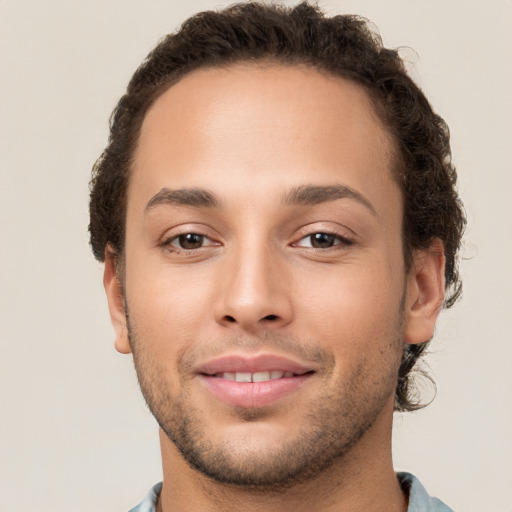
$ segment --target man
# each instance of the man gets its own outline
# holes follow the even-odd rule
[[[363,20],[350,16],[327,17],[317,8],[306,3],[290,8],[253,3],[200,14],[188,20],[176,34],[165,37],[136,72],[113,114],[109,144],[94,168],[91,195],[91,243],[95,256],[105,263],[104,282],[119,353],[132,353],[140,385],[147,403],[160,426],[164,479],[134,511],[267,511],[446,511],[450,509],[427,494],[415,476],[394,473],[391,457],[392,411],[418,409],[410,372],[432,336],[441,306],[450,306],[461,292],[455,261],[465,221],[455,188],[456,176],[450,161],[448,128],[407,75],[396,52],[384,48]]]

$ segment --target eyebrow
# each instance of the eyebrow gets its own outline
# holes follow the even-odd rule
[[[373,215],[377,215],[376,210],[369,200],[365,198],[362,194],[347,186],[339,184],[322,186],[316,185],[304,185],[292,188],[283,198],[283,204],[288,205],[313,205],[345,198],[355,200],[370,210]],[[159,205],[178,205],[213,208],[218,207],[220,203],[218,199],[214,193],[205,189],[197,188],[193,188],[171,189],[164,187],[150,199],[145,208],[145,212]]]
[[[198,188],[168,189],[164,187],[150,199],[145,208],[145,212],[159,205],[179,205],[199,207],[206,207],[211,208],[219,206],[219,201],[213,193],[207,190]]]
[[[359,192],[347,186],[339,184],[322,186],[312,185],[305,185],[296,187],[286,194],[283,201],[284,205],[312,205],[346,198],[354,200],[358,202],[370,210],[375,217],[377,213],[372,203]]]

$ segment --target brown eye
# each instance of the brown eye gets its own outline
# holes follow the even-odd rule
[[[316,248],[329,248],[335,245],[338,237],[334,235],[326,233],[315,233],[310,236],[310,241],[311,247]]]
[[[188,233],[177,236],[170,244],[176,247],[187,250],[191,250],[196,249],[203,247],[204,243],[206,237],[195,233]]]
[[[331,233],[321,232],[316,232],[302,238],[298,243],[294,244],[299,247],[318,249],[329,249],[335,247],[343,248],[352,245],[353,241],[343,236]]]

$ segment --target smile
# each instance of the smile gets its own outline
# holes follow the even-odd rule
[[[285,378],[289,378],[297,375],[293,373],[288,371],[261,371],[252,373],[248,372],[224,372],[213,375],[213,377],[217,377],[232,381],[248,383],[255,382],[263,382]]]
[[[270,405],[291,396],[296,392],[316,373],[314,368],[309,364],[305,364],[286,357],[268,354],[253,356],[234,354],[220,357],[207,362],[196,369],[199,380],[211,395],[227,405],[248,408],[256,408]]]

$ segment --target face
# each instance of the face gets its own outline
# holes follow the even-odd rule
[[[241,65],[223,69],[204,69],[188,75],[158,98],[144,120],[128,189],[123,294],[124,308],[119,297],[120,288],[108,259],[105,279],[120,352],[132,352],[144,397],[163,430],[189,464],[218,481],[254,486],[283,485],[306,479],[343,460],[366,438],[382,436],[382,424],[390,425],[397,374],[405,339],[422,341],[412,312],[418,301],[418,276],[405,271],[401,237],[402,211],[400,191],[392,176],[392,143],[363,90],[351,82],[299,67]]]

